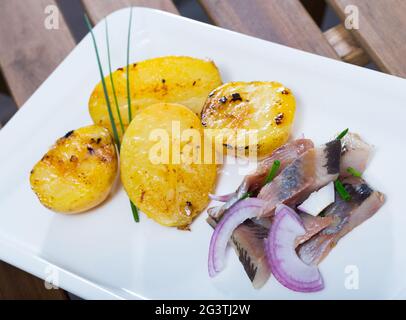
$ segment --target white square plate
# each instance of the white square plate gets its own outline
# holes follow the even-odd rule
[[[91,123],[86,106],[93,87],[100,80],[90,36],[83,40],[0,132],[0,258],[39,277],[56,282],[63,288],[84,298],[225,299],[406,298],[406,252],[406,217],[404,206],[404,178],[406,101],[406,80],[296,50],[151,9],[134,8],[131,62],[166,55],[185,55],[213,59],[220,69],[225,82],[234,80],[278,80],[294,91],[298,103],[294,135],[304,133],[318,143],[324,142],[347,126],[376,146],[375,155],[365,175],[370,184],[387,195],[387,202],[377,214],[343,238],[320,267],[326,284],[325,291],[312,294],[295,293],[283,287],[273,278],[260,290],[253,289],[235,254],[228,254],[227,269],[214,279],[209,278],[207,270],[207,252],[212,229],[205,223],[205,212],[193,223],[191,233],[159,226],[142,214],[140,224],[134,223],[125,192],[119,187],[106,203],[88,213],[74,216],[56,214],[41,206],[29,185],[29,173],[32,167],[54,141],[68,131]],[[124,9],[109,15],[109,22],[113,69],[125,65],[127,26],[130,10]],[[225,193],[234,189],[242,179],[235,166],[225,167],[217,188],[217,193]],[[95,29],[103,66],[107,66],[104,24],[100,23]],[[355,269],[359,277],[359,288],[354,290],[345,289]]]

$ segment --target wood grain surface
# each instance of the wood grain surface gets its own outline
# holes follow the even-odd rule
[[[43,280],[35,277],[32,275],[16,268],[3,262],[0,262],[0,300],[8,299],[17,299],[56,300],[67,300],[68,297],[65,291],[58,289],[46,289]]]
[[[348,5],[353,5],[357,6],[359,14],[359,30],[350,30],[354,35],[364,49],[381,70],[397,76],[406,77],[406,0],[327,0],[344,22],[347,16],[345,9]]]
[[[199,0],[209,16],[216,25],[229,29],[292,47],[332,58],[338,59],[337,54],[324,37],[321,31],[299,1],[300,0],[274,0],[270,1],[256,0]]]
[[[60,63],[74,47],[75,43],[71,34],[65,23],[63,16],[59,14],[59,30],[50,30],[46,29],[44,23],[47,16],[45,12],[45,8],[56,4],[54,0],[2,0],[0,4],[0,67],[13,97],[17,105],[21,107],[28,98]]]
[[[135,6],[148,7],[161,10],[166,11],[173,13],[178,14],[178,11],[175,6],[171,0],[82,0],[83,5],[88,14],[91,21],[95,24],[109,14],[116,10],[127,7],[131,6]]]
[[[335,50],[340,58],[344,61],[357,65],[361,66],[365,66],[369,61],[369,56],[365,52],[354,39],[351,33],[341,24],[339,24],[323,33],[327,40],[330,44]]]
[[[24,103],[75,46],[74,41],[61,14],[59,14],[59,30],[47,30],[44,23],[47,16],[44,9],[48,6],[56,6],[55,0],[1,0],[0,5],[0,67],[12,96],[20,108]],[[44,285],[44,281],[5,263],[0,261],[0,299],[67,299],[66,293],[62,290],[47,290]]]

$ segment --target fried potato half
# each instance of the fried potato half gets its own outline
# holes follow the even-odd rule
[[[31,187],[38,197],[41,203],[46,207],[54,211],[69,214],[83,212],[96,206],[106,199],[114,183],[118,168],[118,161],[115,146],[107,129],[95,125],[91,125],[69,132],[63,137],[57,140],[55,144],[32,169],[30,176]]]
[[[130,65],[129,70],[131,101],[131,109],[133,117],[139,111],[150,105],[162,102],[177,103],[184,105],[200,116],[201,110],[209,93],[222,83],[220,74],[215,64],[211,61],[182,56],[167,56],[147,60]],[[106,127],[112,132],[102,85],[100,81],[96,86],[91,95],[89,102],[89,111],[94,123]],[[112,73],[112,77],[117,97],[120,112],[125,129],[128,125],[127,79],[127,68],[121,68]],[[105,79],[112,108],[117,128],[120,128],[110,77],[108,75]],[[122,133],[118,129],[121,140]]]
[[[125,133],[122,144],[120,161],[121,167],[121,180],[128,195],[135,205],[143,211],[146,215],[162,225],[183,228],[187,228],[195,217],[204,210],[209,201],[208,195],[215,185],[217,170],[215,163],[204,164],[203,150],[202,146],[203,130],[199,118],[188,108],[178,104],[163,103],[150,106],[138,112]]]
[[[232,82],[223,85],[214,90],[209,96],[202,111],[201,120],[204,127],[212,129],[232,129],[233,138],[226,134],[224,136],[222,146],[226,149],[230,149],[238,155],[246,155],[246,151],[250,148],[256,149],[259,157],[264,157],[283,144],[288,140],[293,122],[295,113],[295,99],[291,91],[278,82]],[[240,130],[249,130],[256,134],[256,141],[249,140],[249,132],[245,132]],[[213,132],[214,136],[219,133]]]

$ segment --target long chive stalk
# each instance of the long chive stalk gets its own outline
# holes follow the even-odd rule
[[[129,72],[130,68],[129,64],[131,63],[129,62],[130,56],[130,45],[131,31],[132,21],[133,9],[131,6],[130,11],[130,15],[128,28],[127,49],[127,66],[126,70],[127,80],[126,82],[127,86],[127,91],[128,113],[128,124],[130,124],[132,119],[131,101],[130,82],[130,76]],[[133,214],[134,220],[138,223],[139,219],[138,209],[131,201],[131,206]]]
[[[114,139],[117,146],[118,152],[120,152],[121,145],[120,142],[117,129],[115,123],[114,117],[113,115],[109,98],[106,84],[104,78],[104,73],[101,65],[99,53],[96,41],[90,21],[87,15],[85,13],[84,18],[87,26],[92,37],[93,43],[95,50],[98,66],[101,78],[103,89],[110,120],[112,127]],[[138,211],[137,207],[133,204],[131,200],[130,201],[131,208],[135,222],[139,222],[139,218]]]
[[[102,80],[102,84],[105,98],[107,106],[109,117],[112,127],[114,139],[118,148],[119,151],[120,149],[120,142],[112,111],[109,98],[108,95],[107,87],[104,78],[104,73],[101,65],[99,53],[96,41],[91,25],[90,21],[87,15],[85,13],[84,17],[88,28],[91,34],[92,39],[95,50],[98,66],[100,74]]]
[[[110,80],[112,88],[114,98],[115,102],[116,110],[118,117],[121,129],[122,135],[124,135],[125,129],[124,131],[124,126],[122,120],[121,113],[119,108],[118,101],[117,97],[112,73],[111,64],[110,50],[109,37],[108,24],[107,17],[105,21],[106,33],[106,38],[107,48],[108,60],[109,68]]]
[[[130,84],[129,71],[130,67],[129,64],[130,64],[129,60],[130,44],[131,32],[133,8],[131,7],[130,11],[130,15],[128,29],[127,49],[127,67],[126,71],[127,75],[127,91],[128,111],[128,121],[129,125],[132,119],[131,100]]]

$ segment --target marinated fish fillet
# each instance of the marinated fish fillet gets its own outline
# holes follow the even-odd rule
[[[346,170],[351,167],[362,173],[364,172],[367,166],[369,160],[371,156],[373,148],[361,138],[358,134],[354,133],[348,133],[342,140],[342,150],[340,168],[340,177],[346,177],[352,175]]]
[[[251,281],[254,288],[259,289],[265,284],[271,275],[271,271],[267,261],[265,249],[265,240],[269,233],[269,228],[265,227],[264,224],[249,219],[235,229],[230,240],[230,243],[234,249],[247,275]],[[311,238],[326,227],[332,223],[332,217],[316,217],[306,214],[301,214],[302,219],[307,233],[296,240],[297,246]],[[210,216],[207,221],[214,229],[217,224],[216,220]]]
[[[334,140],[318,148],[314,148],[307,151],[283,170],[280,173],[272,182],[264,186],[258,195],[258,198],[267,201],[258,217],[273,216],[276,206],[281,203],[294,207],[296,205],[302,202],[313,192],[319,189],[332,181],[336,180],[338,176],[340,167],[341,140]]]
[[[316,217],[309,214],[303,213],[299,214],[300,218],[301,218],[306,231],[306,233],[300,237],[296,238],[296,246],[298,246],[303,243],[305,242],[324,229],[329,226],[333,222],[334,218],[331,216],[324,217],[320,216],[316,216]]]
[[[337,193],[335,202],[325,209],[324,213],[325,217],[333,217],[333,223],[308,241],[299,246],[297,249],[298,254],[303,261],[308,264],[318,264],[323,260],[340,239],[353,229],[372,216],[377,212],[384,203],[384,195],[377,191],[372,190],[362,178],[349,177],[343,180],[343,184],[351,196],[351,200],[345,202]]]
[[[263,160],[259,163],[256,171],[252,174],[246,176],[241,184],[230,200],[225,203],[224,205],[208,209],[208,213],[213,217],[219,219],[223,213],[243,197],[248,192],[254,195],[258,192],[263,185],[266,178],[275,160],[279,160],[281,164],[278,173],[280,172],[306,151],[313,148],[314,146],[312,141],[308,139],[297,139],[284,145],[277,149],[268,157]]]
[[[254,288],[259,289],[267,282],[271,274],[267,261],[265,250],[265,239],[268,235],[269,230],[260,224],[249,219],[235,229],[229,242],[234,249],[242,265]],[[215,229],[217,222],[214,218],[209,216],[206,221]]]

